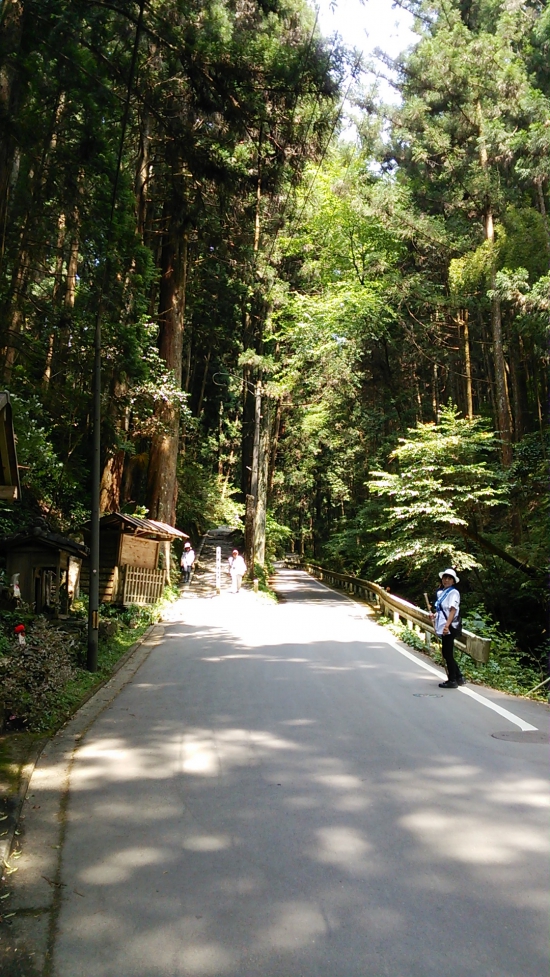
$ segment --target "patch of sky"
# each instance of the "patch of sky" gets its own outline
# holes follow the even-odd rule
[[[393,59],[418,41],[418,35],[413,32],[413,16],[401,7],[397,7],[389,0],[309,0],[318,12],[318,21],[321,32],[326,38],[332,38],[336,33],[347,46],[361,54],[364,66],[361,81],[366,86],[376,85],[378,99],[387,103],[399,103],[399,96],[391,82],[391,70],[378,56],[378,51]],[[345,116],[342,137],[353,142],[357,136],[355,126],[349,117],[350,106],[346,104],[344,108]]]

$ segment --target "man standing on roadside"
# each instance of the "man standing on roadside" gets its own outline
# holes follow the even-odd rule
[[[437,592],[435,604],[435,614],[431,615],[436,633],[441,639],[443,657],[446,665],[448,677],[447,681],[438,684],[442,688],[450,688],[454,689],[464,684],[464,679],[457,663],[454,658],[454,641],[461,628],[460,615],[460,594],[456,587],[459,579],[454,570],[450,568],[439,573],[441,587]]]
[[[181,558],[181,566],[183,577],[183,582],[187,584],[190,582],[190,577],[192,568],[195,561],[195,554],[189,542],[185,542]]]

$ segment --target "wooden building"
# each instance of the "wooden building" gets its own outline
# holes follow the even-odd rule
[[[101,603],[134,604],[152,604],[161,597],[166,581],[166,570],[158,565],[166,543],[170,544],[175,539],[188,540],[188,535],[167,524],[116,512],[100,518],[100,565],[99,598]],[[86,593],[89,589],[89,563],[87,559],[82,567],[81,586]],[[89,543],[89,523],[84,530],[86,542]]]
[[[5,559],[6,575],[8,582],[17,574],[21,599],[34,607],[36,613],[51,612],[57,616],[61,613],[68,613],[71,600],[77,590],[81,561],[89,553],[85,546],[60,534],[51,532],[43,520],[38,520],[36,525],[25,531],[0,540],[0,554]]]
[[[16,447],[12,419],[12,409],[8,391],[0,391],[0,499],[10,501],[21,500],[21,493],[18,470]]]

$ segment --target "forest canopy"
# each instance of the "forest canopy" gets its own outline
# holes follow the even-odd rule
[[[398,100],[384,105],[357,53],[321,36],[314,10],[303,0],[118,0],[113,4],[60,0],[4,0],[0,15],[0,369],[14,409],[24,503],[2,506],[3,536],[41,514],[61,531],[78,533],[90,512],[92,448],[91,384],[96,317],[102,322],[101,510],[143,512],[198,536],[211,524],[239,522],[251,491],[274,543],[419,598],[443,563],[461,570],[465,600],[513,631],[523,652],[541,659],[546,632],[548,327],[550,314],[550,10],[542,0],[399,0],[415,16],[416,43],[394,62],[385,59]],[[355,136],[342,135],[351,101]]]

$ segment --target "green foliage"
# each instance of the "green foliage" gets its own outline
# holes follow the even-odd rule
[[[461,418],[457,408],[450,404],[442,409],[439,424],[421,424],[408,431],[408,438],[399,438],[399,445],[390,456],[390,462],[396,462],[397,470],[373,471],[368,486],[372,494],[382,498],[385,503],[382,520],[376,529],[384,538],[377,543],[378,565],[382,567],[399,564],[405,569],[419,570],[431,568],[441,562],[462,569],[480,568],[483,564],[470,551],[458,545],[456,538],[460,531],[476,518],[483,520],[490,509],[507,504],[507,490],[497,461],[495,435],[481,419],[468,420]]]
[[[258,580],[258,590],[263,593],[268,595],[275,600],[276,596],[270,585],[270,570],[269,565],[262,566],[261,564],[255,563],[254,566],[254,573],[248,576],[251,582],[255,579]]]
[[[518,695],[525,694],[544,679],[543,669],[533,660],[526,659],[518,647],[515,635],[503,629],[486,610],[483,604],[478,604],[469,610],[464,617],[464,626],[479,636],[491,638],[491,653],[489,661],[486,665],[479,665],[463,654],[460,660],[467,676],[471,680],[485,683],[506,692]],[[545,695],[542,691],[541,698]]]
[[[5,707],[8,717],[32,733],[52,733],[80,706],[84,697],[109,678],[116,663],[150,625],[160,621],[163,606],[179,597],[179,588],[166,586],[162,599],[154,605],[133,605],[123,608],[110,604],[101,605],[99,621],[116,622],[119,626],[106,637],[99,638],[98,672],[90,673],[85,669],[85,630],[63,630],[62,622],[57,625],[23,610],[3,615],[0,631],[0,703]],[[15,623],[26,623],[27,644],[22,646],[11,636]],[[78,602],[78,618],[85,614],[87,601]]]
[[[524,651],[541,646],[541,590],[465,534],[470,528],[522,562],[545,566],[548,501],[544,431],[548,388],[550,93],[548,10],[541,5],[482,0],[402,0],[417,16],[418,42],[395,64],[400,103],[386,109],[370,91],[355,91],[359,142],[336,145],[342,80],[354,59],[349,52],[321,40],[312,10],[300,0],[177,2],[146,6],[112,219],[111,199],[135,28],[126,6],[48,0],[23,18],[20,39],[6,39],[6,138],[0,159],[0,328],[4,383],[12,394],[25,503],[0,505],[3,535],[24,527],[39,512],[61,529],[77,528],[88,518],[91,472],[91,383],[95,318],[102,312],[102,505],[172,520],[176,496],[178,525],[197,536],[219,523],[240,526],[250,475],[254,424],[253,385],[261,378],[272,401],[268,556],[280,553],[291,539],[315,558],[405,587],[413,599],[442,560],[465,569],[465,604],[478,602],[516,633]],[[161,496],[158,458],[169,456],[178,481]],[[499,465],[509,417],[515,461]]]
[[[288,543],[292,535],[292,530],[287,526],[281,524],[274,518],[269,510],[266,515],[266,558],[268,563],[281,556],[285,553],[288,547]]]
[[[51,627],[44,617],[38,617],[27,630],[25,646],[13,640],[9,653],[0,658],[0,672],[3,703],[8,712],[35,730],[47,728],[47,715],[60,692],[75,675],[75,664],[78,639]]]
[[[210,528],[221,525],[227,525],[237,528],[241,526],[245,507],[234,499],[239,490],[228,484],[226,479],[210,472],[201,464],[188,460],[183,466],[179,480],[180,489],[178,495],[178,524],[199,537]]]

